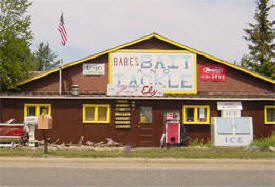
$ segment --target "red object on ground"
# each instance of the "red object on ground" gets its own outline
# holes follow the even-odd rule
[[[24,126],[18,125],[1,125],[0,128],[0,137],[3,136],[20,136],[20,137],[24,135]]]

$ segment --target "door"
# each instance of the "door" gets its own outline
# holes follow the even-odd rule
[[[154,130],[153,121],[155,117],[153,114],[153,107],[151,106],[139,106],[139,110],[138,129],[138,146],[141,147],[150,147],[154,146]]]

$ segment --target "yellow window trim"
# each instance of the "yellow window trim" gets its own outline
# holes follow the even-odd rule
[[[84,123],[110,123],[110,105],[108,104],[83,104],[82,111],[82,116],[83,120],[81,121]],[[99,107],[103,107],[107,108],[107,120],[105,121],[99,121],[98,118],[98,109]],[[89,107],[94,107],[95,109],[94,119],[95,119],[94,121],[90,121],[86,120],[86,108],[88,108]]]
[[[183,122],[185,124],[210,124],[210,106],[208,105],[184,105],[182,110]],[[203,122],[198,121],[198,109],[201,108],[206,108],[206,120],[207,121]],[[186,115],[186,110],[190,108],[193,108],[194,110],[194,121],[192,122],[187,121],[186,118],[185,113]]]
[[[48,109],[48,114],[51,115],[51,104],[25,104],[24,107],[24,117],[27,117],[27,108],[30,107],[35,107],[35,116],[38,117],[39,117],[40,113],[40,107],[48,107],[49,111]]]
[[[266,105],[264,108],[264,120],[265,124],[275,124],[275,120],[274,122],[271,122],[267,121],[267,109],[274,108],[275,110],[275,105]]]

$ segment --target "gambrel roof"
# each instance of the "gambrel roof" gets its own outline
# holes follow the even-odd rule
[[[135,44],[154,38],[158,39],[158,40],[162,41],[191,52],[201,55],[218,63],[223,64],[232,68],[239,70],[248,74],[252,76],[260,79],[274,84],[275,80],[273,80],[246,69],[223,60],[219,59],[208,54],[189,47],[178,43],[164,37],[156,33],[152,33],[152,34],[147,35],[140,38],[131,42],[123,44],[113,48],[97,53],[94,54],[80,60],[69,63],[62,66],[62,70],[78,64],[85,62],[85,61],[94,59],[102,55],[110,53]],[[26,80],[18,83],[17,85],[20,86],[22,85],[30,82],[47,76],[51,74],[60,70],[60,67],[59,67],[46,72],[40,75]]]

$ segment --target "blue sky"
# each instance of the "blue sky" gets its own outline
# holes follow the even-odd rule
[[[32,17],[32,23],[31,28],[34,34],[34,39],[32,47],[35,50],[40,42],[48,42],[51,48],[55,53],[64,58],[64,63],[67,63],[84,58],[94,53],[108,49],[124,43],[130,42],[150,33],[155,32],[177,42],[207,53],[219,58],[230,62],[239,61],[243,54],[248,52],[246,42],[243,38],[244,34],[243,29],[247,27],[247,23],[252,22],[255,10],[255,0],[148,0],[43,0],[33,0],[33,3],[28,12]],[[61,13],[64,13],[65,26],[67,30],[68,37],[68,41],[65,48],[61,46],[59,33],[57,30]],[[271,17],[275,17],[274,12]]]

